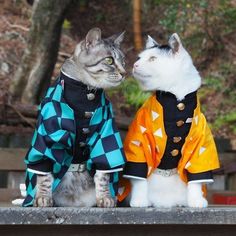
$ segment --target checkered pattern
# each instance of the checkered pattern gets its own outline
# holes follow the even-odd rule
[[[39,114],[35,132],[32,139],[31,147],[28,152],[25,159],[25,163],[32,165],[48,158],[53,162],[53,168],[52,172],[54,177],[53,190],[57,187],[72,162],[76,137],[76,130],[74,114],[73,110],[67,104],[63,97],[63,87],[60,77],[53,87],[49,88],[45,97],[39,107]],[[121,139],[114,122],[113,114],[111,104],[106,98],[103,92],[101,99],[101,106],[96,109],[90,121],[89,127],[91,136],[89,135],[86,142],[90,150],[90,154],[88,162],[88,169],[94,174],[94,169],[107,170],[120,167],[125,163],[125,159]],[[22,206],[32,206],[33,201],[35,194],[36,175],[27,171],[26,176],[27,196]],[[117,192],[118,177],[118,173],[112,173],[110,184],[111,193],[115,196]]]
[[[96,169],[107,170],[115,168],[125,163],[123,148],[123,146],[120,135],[115,125],[111,104],[105,97],[104,93],[102,96],[101,107],[96,110],[93,116],[90,121],[90,128],[92,136],[88,137],[87,142],[90,148],[90,158],[87,165],[91,166],[93,163],[96,167]]]

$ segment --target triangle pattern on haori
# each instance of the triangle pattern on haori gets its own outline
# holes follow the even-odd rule
[[[201,147],[199,151],[199,155],[200,155],[207,149],[205,147]]]
[[[196,116],[194,118],[196,126],[198,123],[198,116]]]
[[[118,190],[119,195],[122,195],[124,193],[125,187],[120,187]]]
[[[162,129],[160,128],[158,129],[154,132],[154,135],[162,138],[163,137],[162,133]]]
[[[148,176],[152,170],[152,166],[149,166],[148,169]]]
[[[190,165],[191,167],[191,163],[189,162],[187,162],[186,166],[185,164],[185,169],[187,169]]]
[[[155,121],[159,116],[159,114],[157,112],[153,111],[151,111],[152,117],[152,121]]]
[[[140,125],[141,133],[144,133],[146,130],[146,128]]]
[[[134,140],[130,142],[137,146],[141,146],[140,145],[141,142],[137,140]]]

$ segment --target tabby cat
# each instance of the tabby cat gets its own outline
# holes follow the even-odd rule
[[[30,149],[25,160],[27,166],[26,177],[27,195],[22,206],[35,206],[39,207],[56,206],[83,206],[114,207],[116,203],[116,195],[118,184],[118,174],[125,162],[122,143],[114,121],[111,104],[105,96],[103,89],[117,86],[123,81],[125,73],[124,53],[119,48],[124,36],[124,32],[106,39],[101,39],[101,29],[93,28],[87,33],[86,38],[77,45],[72,57],[66,60],[62,67],[60,75],[54,85],[50,88],[41,104],[38,121]]]

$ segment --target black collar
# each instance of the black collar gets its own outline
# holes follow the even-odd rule
[[[64,81],[63,97],[70,107],[78,114],[82,117],[84,116],[84,112],[89,111],[93,111],[98,107],[101,102],[101,98],[103,91],[103,89],[97,89],[91,88],[87,85],[68,76],[61,72],[60,77],[60,82]],[[88,100],[88,94],[93,94],[94,98],[90,100],[89,98]]]
[[[77,87],[77,89],[83,90],[87,90],[88,93],[92,91],[103,91],[103,89],[100,89],[89,86],[80,81],[76,80],[71,77],[68,76],[62,72],[60,74],[60,78],[62,81],[63,79],[65,83],[72,85],[76,87]]]
[[[178,103],[176,96],[170,92],[167,92],[158,90],[157,92],[156,90],[156,98],[159,102],[160,98],[161,100],[166,99],[176,100]],[[195,100],[197,96],[197,90],[193,92],[186,95],[184,99],[179,102],[181,102],[185,101],[189,102],[191,100]]]

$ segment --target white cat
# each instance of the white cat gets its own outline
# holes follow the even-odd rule
[[[145,207],[149,206],[162,207],[184,206],[204,208],[208,206],[208,203],[202,192],[202,184],[205,183],[213,182],[211,171],[207,171],[218,167],[218,160],[213,139],[212,140],[212,154],[214,157],[211,166],[205,172],[194,175],[185,183],[180,177],[177,165],[170,169],[167,163],[165,168],[159,168],[162,164],[157,165],[157,168],[153,170],[151,175],[143,176],[141,172],[146,168],[144,163],[140,160],[134,163],[135,153],[137,148],[142,151],[144,158],[146,158],[145,145],[149,147],[152,158],[160,151],[146,144],[156,135],[162,137],[164,131],[160,129],[154,134],[148,131],[149,127],[144,126],[149,118],[142,118],[144,115],[139,112],[135,118],[140,120],[143,119],[145,124],[137,125],[138,121],[130,127],[125,146],[128,162],[127,167],[124,173],[124,177],[131,179],[131,194],[130,207]],[[185,97],[190,94],[196,94],[201,84],[201,78],[192,61],[191,57],[183,46],[178,35],[175,32],[170,38],[167,45],[159,45],[155,40],[148,36],[145,50],[139,54],[138,60],[134,63],[133,70],[133,75],[138,81],[142,89],[146,91],[159,91],[160,97],[165,96],[174,98],[177,104],[181,104],[180,111],[185,109],[184,101]],[[171,154],[170,160],[179,154],[180,161],[183,150],[174,149]],[[152,111],[151,121],[157,120],[160,115]],[[186,120],[183,124],[189,122],[189,130],[194,117]],[[191,164],[189,160],[183,171],[192,170],[188,169]],[[198,151],[199,155],[205,151],[206,147],[201,147]],[[181,137],[172,137],[177,139],[177,143]],[[146,136],[144,142],[141,136]],[[129,169],[129,164],[134,166]],[[149,173],[148,167],[146,172]],[[144,107],[148,112],[148,108]],[[186,139],[186,135],[182,139]]]

